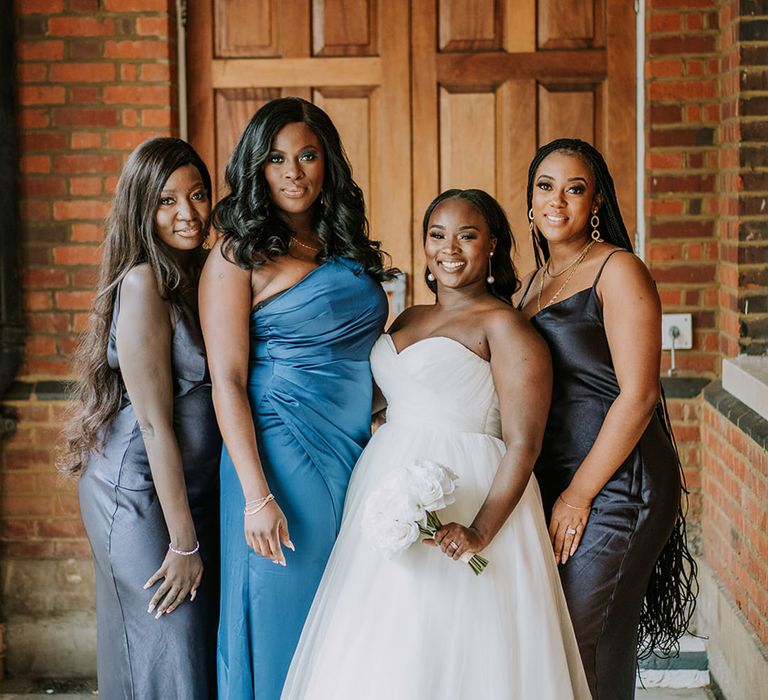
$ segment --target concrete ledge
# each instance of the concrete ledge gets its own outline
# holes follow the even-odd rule
[[[13,677],[44,677],[93,678],[96,674],[96,628],[93,613],[73,612],[42,620],[19,618],[5,622],[8,651],[6,659],[6,673]]]
[[[723,388],[766,420],[768,420],[768,357],[742,355],[735,358],[724,358],[722,365],[722,384]]]
[[[754,700],[768,689],[768,651],[757,637],[753,629],[706,563],[699,561],[699,574],[700,592],[698,601],[697,626],[701,633],[708,637],[707,645],[710,673],[728,700]]]

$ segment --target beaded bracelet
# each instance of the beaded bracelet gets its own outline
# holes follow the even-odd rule
[[[190,556],[198,552],[200,546],[198,541],[196,540],[195,547],[191,550],[186,551],[177,549],[173,547],[171,542],[168,547],[170,551],[178,555],[185,556]]]
[[[275,499],[274,495],[270,493],[267,496],[247,502],[244,511],[244,515],[254,515],[264,508],[270,501],[274,501]]]

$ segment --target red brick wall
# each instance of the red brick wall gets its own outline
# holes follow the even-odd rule
[[[704,552],[708,563],[720,579],[738,607],[755,630],[763,644],[768,645],[768,513],[765,508],[768,501],[768,453],[711,405],[703,403],[703,490],[705,495],[702,520]]]
[[[665,312],[692,312],[694,333],[694,349],[677,354],[676,363],[680,371],[713,376],[719,371],[717,315],[717,262],[718,252],[716,223],[718,211],[716,184],[718,163],[717,130],[720,109],[718,93],[718,0],[647,0],[646,5],[646,197],[646,258],[657,281]],[[669,353],[664,352],[663,369],[669,366]]]
[[[19,413],[18,432],[2,446],[0,454],[0,540],[3,558],[87,558],[90,553],[82,531],[73,483],[61,481],[53,470],[53,447],[61,427],[64,402],[45,400],[39,381],[67,378],[77,334],[85,328],[96,276],[104,221],[122,164],[133,147],[148,137],[173,134],[177,118],[175,86],[175,2],[166,0],[16,0],[15,7],[17,30],[17,63],[21,172],[20,182],[25,320],[28,333],[24,364],[18,380],[34,389],[31,396],[3,402]],[[9,615],[14,609],[5,599],[4,610]]]

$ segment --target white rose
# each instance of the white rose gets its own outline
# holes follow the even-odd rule
[[[397,520],[390,520],[386,522],[379,523],[375,530],[368,532],[374,544],[387,558],[391,558],[404,550],[418,540],[420,534],[418,525],[414,522],[408,522]]]
[[[438,511],[455,502],[455,497],[454,493],[458,476],[450,469],[431,460],[420,460],[409,467],[411,479],[411,493],[418,506],[427,511]]]

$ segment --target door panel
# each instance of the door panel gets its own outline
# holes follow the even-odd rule
[[[224,164],[247,121],[263,102],[278,96],[299,95],[322,106],[336,123],[368,206],[372,236],[382,241],[396,265],[408,273],[408,301],[427,302],[432,298],[422,281],[421,217],[428,202],[444,188],[477,186],[495,195],[508,213],[519,246],[516,261],[522,274],[533,266],[525,201],[527,166],[538,145],[560,136],[578,137],[596,143],[612,170],[628,227],[635,225],[635,17],[631,4],[592,0],[582,3],[560,0],[202,0],[188,5],[190,138],[212,169],[221,194]]]

